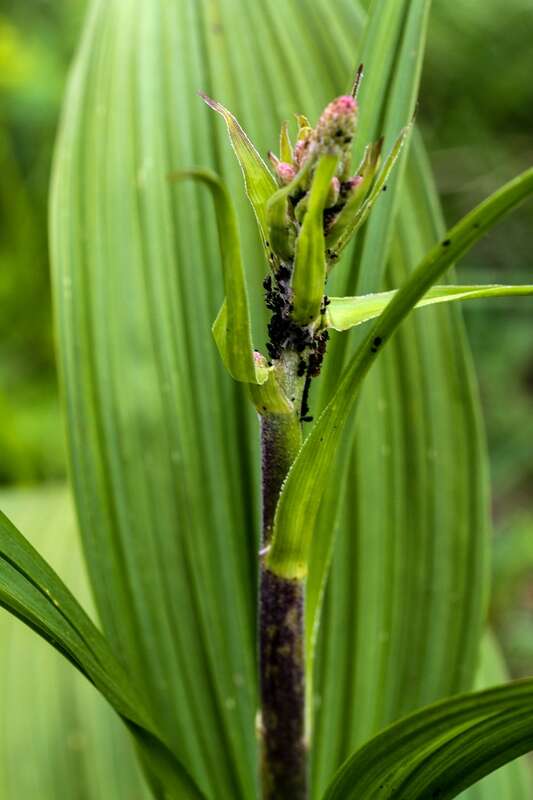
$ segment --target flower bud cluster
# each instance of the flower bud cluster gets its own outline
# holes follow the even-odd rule
[[[344,177],[349,169],[351,158],[351,145],[355,133],[357,121],[357,102],[351,95],[345,95],[337,98],[328,104],[320,117],[312,136],[309,151],[312,156],[327,154],[337,155],[339,161],[339,176]]]
[[[337,173],[332,180],[331,187],[326,204],[327,210],[344,203],[361,181],[360,175],[349,177],[352,141],[356,131],[358,107],[356,99],[350,95],[343,95],[330,102],[323,111],[314,129],[303,115],[297,117],[299,124],[298,138],[292,152],[292,161],[280,159],[270,152],[269,157],[280,187],[287,186],[297,179],[298,186],[296,193],[300,207],[295,216],[301,222],[305,213],[307,194],[312,182],[314,168],[322,155],[335,155],[338,159]]]

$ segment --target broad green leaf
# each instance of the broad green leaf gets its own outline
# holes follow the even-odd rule
[[[425,708],[394,724],[370,741],[350,758],[337,774],[324,796],[324,800],[355,800],[359,798],[401,798],[405,800],[424,800],[429,797],[452,798],[485,775],[533,748],[533,678],[486,690],[454,697]]]
[[[309,202],[297,240],[292,281],[294,311],[293,316],[294,321],[302,326],[310,324],[319,316],[323,298],[326,275],[325,242],[323,223],[323,214],[332,179],[336,170],[338,159],[335,155],[325,155],[320,158],[315,170],[310,191]]]
[[[2,512],[0,512],[0,605],[20,619],[54,647],[84,675],[88,678],[111,704],[134,736],[150,780],[164,791],[162,795],[177,799],[182,797],[199,798],[203,796],[196,788],[186,771],[159,737],[159,733],[144,705],[144,700],[132,684],[101,634],[60,579]]]
[[[222,182],[215,173],[205,170],[196,169],[177,173],[173,176],[177,179],[191,178],[204,183],[211,191],[215,206],[219,243],[223,266],[225,299],[221,309],[213,325],[213,333],[222,361],[234,379],[238,381],[259,384],[264,383],[267,378],[267,368],[256,361],[253,350],[248,300],[236,215],[229,193]]]
[[[29,629],[3,610],[0,615],[0,644],[3,655],[0,665],[0,714],[5,723],[0,728],[0,749],[2,764],[0,772],[0,796],[4,798],[38,798],[42,800],[56,800],[61,797],[97,800],[108,797],[132,800],[148,800],[152,797],[145,784],[134,754],[131,738],[117,716],[93,686]],[[0,505],[28,535],[33,546],[37,548],[72,587],[92,615],[92,605],[71,503],[67,490],[61,486],[47,486],[31,489],[5,489],[1,492]],[[24,754],[24,765],[21,769],[21,754]]]
[[[325,325],[339,331],[344,331],[375,318],[380,314],[396,294],[397,290],[346,298],[330,297],[330,303],[327,308],[325,318]],[[448,285],[442,286],[433,286],[416,305],[416,309],[434,304],[483,298],[529,295],[533,294],[533,286],[525,285],[518,285],[510,286],[493,284],[491,285],[459,286]]]
[[[247,194],[256,216],[264,246],[268,256],[268,230],[266,216],[266,204],[271,195],[276,191],[277,186],[268,168],[233,114],[217,101],[202,93],[200,95],[207,105],[221,115],[226,123],[231,143],[242,170]]]
[[[310,540],[328,472],[332,464],[349,415],[355,405],[361,383],[381,349],[401,322],[440,276],[503,216],[533,193],[533,168],[526,171],[494,193],[466,216],[450,230],[444,239],[432,248],[403,286],[395,295],[378,318],[352,358],[340,381],[338,388],[309,435],[291,469],[284,485],[277,508],[272,545],[267,557],[267,563],[273,571],[288,578],[302,578],[307,574],[310,548]],[[323,534],[331,536],[331,529]]]

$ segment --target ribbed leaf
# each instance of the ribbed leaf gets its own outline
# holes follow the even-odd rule
[[[202,794],[198,791],[185,770],[160,739],[158,732],[144,706],[144,700],[131,683],[103,637],[56,574],[24,538],[2,512],[0,512],[0,605],[16,616],[52,645],[88,678],[111,704],[133,734],[151,780],[164,791],[163,796],[176,799],[180,797],[201,798]]]
[[[375,294],[344,298],[330,297],[330,303],[327,308],[325,318],[326,325],[338,331],[344,331],[375,318],[380,314],[396,294],[397,290]],[[533,291],[533,286],[525,285],[508,286],[495,284],[491,285],[461,286],[433,286],[416,305],[415,309],[435,304],[473,299],[522,295],[531,295]]]
[[[455,697],[426,708],[391,726],[364,746],[342,767],[324,796],[324,800],[355,800],[361,798],[400,798],[407,800],[424,800],[430,797],[446,800],[453,797],[488,773],[533,748],[533,678],[488,690]]]
[[[95,689],[55,652],[17,620],[3,612],[0,619],[0,639],[3,657],[0,663],[0,713],[4,723],[0,728],[0,750],[2,762],[0,773],[0,796],[7,799],[37,797],[41,800],[56,800],[61,797],[101,800],[106,797],[146,800],[152,797],[142,779],[130,738],[117,717]],[[19,526],[27,532],[31,542],[63,576],[90,611],[91,602],[71,505],[67,491],[61,487],[2,491],[0,503]],[[21,769],[21,753],[25,763]]]

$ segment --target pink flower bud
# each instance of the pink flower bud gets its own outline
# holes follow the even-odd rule
[[[282,162],[280,161],[275,168],[277,175],[283,185],[290,183],[294,178],[296,174],[296,169],[293,165],[286,162]]]
[[[337,174],[342,178],[347,177],[351,160],[351,144],[356,129],[358,105],[356,100],[350,95],[345,95],[337,98],[328,104],[320,117],[316,127],[312,134],[310,148],[310,155],[314,158],[318,158],[324,154],[332,154],[337,156],[339,160]]]
[[[345,153],[352,141],[355,132],[357,119],[357,101],[350,95],[344,95],[333,100],[324,110],[317,124],[314,137],[316,144],[322,152],[328,152],[338,153],[340,157]]]
[[[296,144],[294,148],[294,162],[298,167],[302,167],[308,156],[311,139],[308,135],[306,138],[299,139]]]

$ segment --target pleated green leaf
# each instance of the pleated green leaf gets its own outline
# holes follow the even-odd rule
[[[133,734],[150,779],[161,791],[161,796],[178,799],[182,797],[201,798],[201,794],[182,766],[159,737],[158,732],[145,708],[143,699],[131,683],[101,634],[60,579],[2,512],[0,512],[0,605],[20,619],[54,647],[86,676],[112,705]]]
[[[446,700],[421,710],[393,725],[369,742],[343,766],[324,795],[324,800],[354,800],[361,798],[400,798],[407,800],[424,800],[430,797],[448,800],[487,774],[533,748],[533,678],[480,692],[471,693]]]
[[[310,191],[308,207],[297,240],[292,280],[293,298],[293,320],[300,325],[308,325],[319,316],[323,298],[326,274],[325,243],[323,220],[323,214],[332,179],[337,168],[338,158],[333,155],[325,155],[320,158],[315,170]]]
[[[222,361],[234,379],[238,381],[259,384],[265,383],[268,376],[268,368],[254,358],[248,300],[237,221],[230,195],[222,182],[215,173],[205,170],[196,169],[177,173],[174,177],[178,179],[192,178],[201,182],[208,186],[212,194],[216,213],[218,237],[223,266],[225,298],[221,309],[213,325],[213,333]]]
[[[0,640],[3,656],[0,662],[0,713],[4,723],[0,728],[0,750],[2,762],[0,773],[0,796],[7,799],[37,797],[41,800],[56,800],[61,797],[101,800],[106,797],[148,800],[152,797],[143,780],[128,733],[112,710],[95,689],[61,657],[24,625],[3,611],[0,617]],[[57,486],[28,490],[2,490],[0,503],[18,525],[26,531],[31,541],[76,592],[83,604],[92,612],[92,604],[69,496],[63,487]]]
[[[325,316],[325,324],[337,331],[344,331],[375,318],[380,314],[396,294],[397,290],[362,296],[341,298],[331,297]],[[432,287],[416,305],[415,310],[433,304],[483,298],[517,296],[525,296],[533,294],[533,286],[525,285],[493,285],[457,286],[449,285]]]

